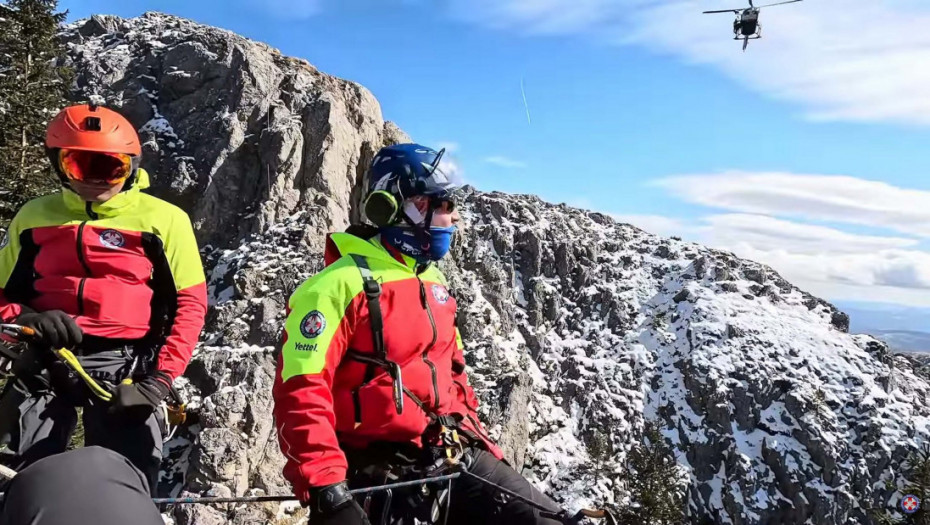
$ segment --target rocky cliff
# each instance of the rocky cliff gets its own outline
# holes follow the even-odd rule
[[[919,361],[891,354],[878,340],[846,334],[848,319],[832,306],[795,288],[767,267],[697,245],[657,237],[599,214],[543,202],[534,197],[468,190],[463,207],[467,226],[457,240],[452,259],[443,263],[461,306],[460,319],[472,379],[483,401],[483,415],[510,458],[532,480],[570,508],[589,503],[625,504],[628,452],[639,442],[645,419],[657,422],[677,454],[689,523],[868,523],[867,508],[895,504],[906,481],[899,474],[901,463],[928,435],[927,375]],[[139,126],[144,143],[144,166],[154,174],[154,193],[185,207],[193,215],[207,268],[211,307],[203,341],[182,383],[200,418],[170,441],[162,492],[218,495],[287,492],[270,414],[274,350],[288,293],[303,279],[320,268],[323,236],[358,219],[358,188],[367,163],[381,145],[409,139],[393,124],[384,122],[376,99],[360,85],[321,73],[308,63],[231,33],[162,14],[150,13],[138,18],[97,17],[71,25],[64,34],[77,75],[75,97],[102,96]],[[303,518],[292,506],[183,507],[170,511],[177,524],[297,523]]]

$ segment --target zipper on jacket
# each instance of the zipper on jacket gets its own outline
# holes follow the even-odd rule
[[[79,226],[77,237],[77,257],[87,276],[91,278],[91,272],[84,256],[83,248],[83,234],[87,221],[83,221]],[[78,306],[78,315],[84,315],[83,300],[83,296],[86,278],[80,280],[77,298]],[[95,220],[99,218],[98,214],[92,210],[93,202],[86,202],[85,209],[87,215],[91,220]]]
[[[494,441],[482,431],[479,423],[469,414],[465,417],[472,423],[475,432],[489,442]]]
[[[82,278],[79,283],[78,295],[77,296],[78,315],[84,315],[83,301],[84,285],[85,287],[86,278]]]
[[[91,271],[85,259],[83,251],[83,235],[87,220],[79,224],[76,242],[77,257],[81,265],[85,272],[87,277],[91,277]],[[80,280],[77,298],[79,315],[83,315],[84,311],[83,306],[83,296],[86,277]],[[88,203],[88,208],[89,210],[90,203]]]
[[[360,387],[353,390],[352,392],[354,419],[357,427],[362,422],[361,413],[361,407],[360,396],[359,391],[361,387]]]
[[[434,408],[438,409],[440,404],[440,395],[438,387],[438,373],[434,364],[428,359],[428,353],[435,344],[438,337],[437,329],[426,295],[424,284],[417,276],[420,288],[421,302],[428,315],[431,324],[432,332],[432,339],[428,346],[423,350],[422,357],[423,361],[427,364],[430,369],[434,393]]]

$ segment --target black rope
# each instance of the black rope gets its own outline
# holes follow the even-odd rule
[[[214,497],[163,498],[156,498],[152,501],[157,504],[211,504],[234,503],[281,502],[298,500],[293,496],[253,496],[251,497],[236,497],[232,498]],[[402,488],[437,483],[452,480],[460,476],[459,472],[447,475],[383,485],[353,489],[348,492],[353,495],[357,495]]]
[[[452,484],[451,478],[448,482],[447,495],[444,514],[443,519],[443,525],[447,525],[448,519],[449,514],[451,510]]]
[[[482,477],[470,472],[466,469],[462,469],[461,472],[470,477],[504,494],[508,495],[529,505],[541,511],[543,517],[554,519],[562,522],[567,525],[576,525],[586,518],[599,519],[603,519],[607,521],[608,525],[616,525],[616,518],[607,510],[590,510],[584,509],[578,512],[574,517],[570,516],[566,510],[562,509],[555,512],[536,502],[492,482]]]
[[[560,517],[565,515],[565,510],[554,511],[530,499],[520,495],[506,488],[496,484],[482,477],[472,473],[466,469],[462,469],[461,472],[466,475],[498,491],[521,501],[529,505],[554,517]]]

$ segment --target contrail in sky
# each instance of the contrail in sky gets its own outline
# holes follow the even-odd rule
[[[521,91],[526,112],[528,123],[531,124],[530,110],[529,109],[526,96],[524,84],[524,79],[525,78],[521,77]]]

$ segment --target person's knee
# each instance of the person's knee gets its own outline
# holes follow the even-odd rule
[[[522,477],[503,462],[485,450],[474,448],[467,449],[464,459],[465,466],[470,472],[483,477],[496,477],[502,468],[506,470],[505,476],[509,477],[512,476]]]
[[[14,478],[7,491],[8,502],[3,509],[0,524],[25,524],[94,523],[100,525],[131,523],[157,524],[161,522],[157,508],[151,501],[146,481],[127,459],[114,451],[94,445],[55,455],[39,461],[22,471]],[[99,503],[108,501],[108,506]]]

